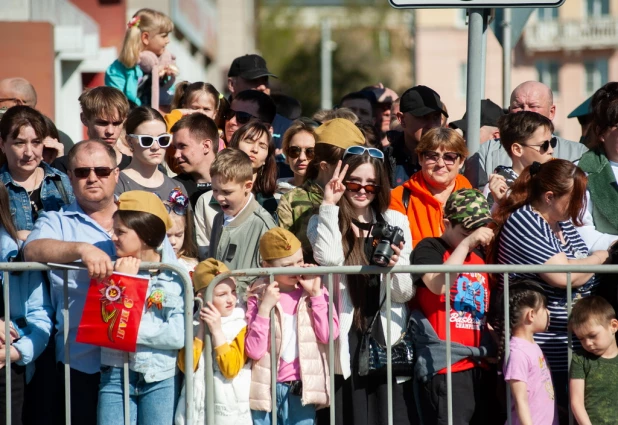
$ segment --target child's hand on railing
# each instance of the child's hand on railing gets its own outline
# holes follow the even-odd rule
[[[277,281],[273,281],[275,282],[270,283],[264,292],[259,308],[258,313],[261,317],[270,318],[270,312],[275,305],[279,302],[280,296],[280,292]]]
[[[141,261],[134,257],[123,257],[118,259],[115,263],[114,270],[120,273],[122,273],[134,275],[138,274]]]
[[[321,277],[317,275],[304,277],[303,275],[299,275],[298,280],[301,285],[305,291],[309,293],[311,297],[314,297],[322,295]],[[306,268],[315,267],[315,265],[311,264],[304,264],[302,267]]]

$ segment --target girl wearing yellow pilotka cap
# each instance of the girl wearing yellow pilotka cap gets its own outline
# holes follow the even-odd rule
[[[184,346],[184,310],[183,283],[177,274],[168,270],[139,271],[140,261],[178,264],[173,249],[166,239],[166,231],[172,227],[172,222],[161,200],[155,194],[143,191],[127,191],[119,197],[118,210],[114,213],[113,240],[118,258],[115,264],[115,272],[149,277],[147,296],[137,338],[136,352],[129,354],[130,424],[172,424],[178,391],[176,360],[178,350]],[[115,425],[121,422],[124,414],[123,403],[123,369],[125,352],[108,348],[101,348],[101,377],[98,402],[97,421],[99,425]]]
[[[204,356],[213,354],[204,352],[205,325],[209,328],[215,353],[214,371],[215,425],[251,425],[252,421],[249,406],[249,391],[251,380],[251,368],[245,353],[245,338],[247,326],[245,319],[245,311],[237,304],[236,283],[232,276],[219,282],[214,289],[212,302],[208,302],[199,312],[199,321],[194,323],[194,376],[194,399],[193,424],[201,425],[206,423],[205,388],[205,363]],[[194,272],[193,279],[195,295],[203,300],[207,288],[217,275],[229,271],[225,264],[212,258],[199,262]],[[175,425],[186,425],[185,401],[186,397],[185,388],[183,386],[175,419]],[[179,355],[178,363],[181,370],[185,371],[184,348]]]

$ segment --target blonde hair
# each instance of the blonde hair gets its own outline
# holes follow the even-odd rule
[[[144,50],[141,38],[142,32],[157,33],[170,33],[174,28],[173,22],[167,15],[152,9],[144,8],[139,10],[133,15],[133,19],[129,23],[118,59],[125,67],[132,68],[136,66],[139,60],[139,53]]]
[[[218,175],[226,181],[232,181],[236,183],[243,183],[247,181],[252,181],[253,177],[253,170],[251,161],[246,153],[237,149],[232,149],[228,148],[221,151],[217,155],[211,166],[210,171],[211,178]]]

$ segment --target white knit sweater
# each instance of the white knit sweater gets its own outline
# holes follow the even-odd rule
[[[319,215],[315,215],[310,219],[307,230],[307,236],[312,246],[315,260],[322,266],[340,266],[344,264],[344,256],[342,244],[342,237],[339,227],[338,218],[339,206],[321,205],[319,211]],[[334,302],[339,312],[340,336],[335,342],[335,373],[342,375],[346,380],[351,374],[351,359],[347,335],[352,326],[354,309],[346,284],[347,280],[345,275],[335,275]],[[414,295],[414,288],[412,279],[410,274],[399,273],[393,275],[391,282],[391,343],[396,343],[407,324],[408,312],[406,304]],[[398,260],[397,265],[409,265],[410,257],[412,250],[412,238],[407,217],[397,211],[388,210],[383,215],[384,220],[390,225],[399,227],[404,231],[405,245]],[[386,304],[381,309],[382,329],[387,330],[386,313]],[[385,286],[381,284],[380,293],[380,303],[385,295]]]

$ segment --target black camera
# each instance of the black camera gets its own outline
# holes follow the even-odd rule
[[[373,226],[371,235],[377,243],[373,252],[371,263],[377,265],[384,267],[387,266],[394,252],[391,245],[399,246],[399,245],[404,239],[404,234],[401,228],[384,223],[378,223]]]

